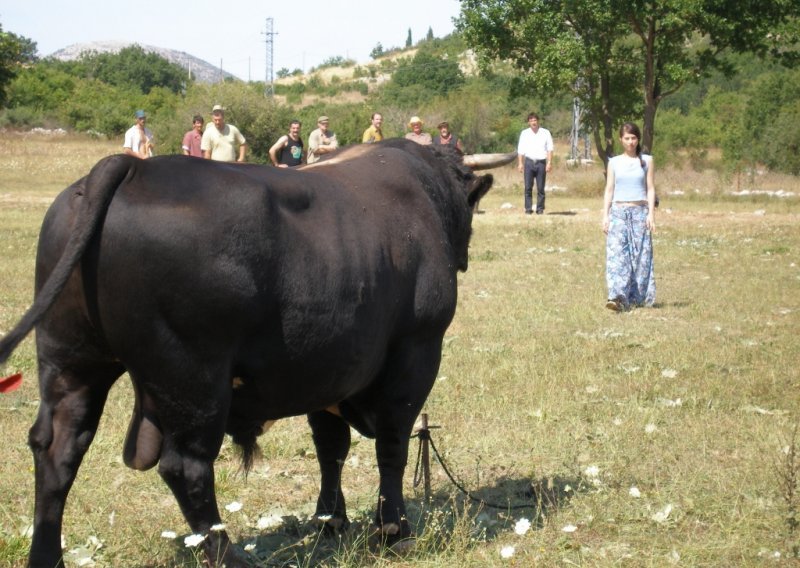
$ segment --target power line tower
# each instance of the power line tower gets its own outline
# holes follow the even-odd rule
[[[266,38],[265,42],[266,46],[266,74],[265,79],[266,85],[265,92],[265,96],[270,97],[274,96],[274,72],[273,61],[274,37],[278,33],[273,31],[273,18],[266,18],[266,30],[264,34]]]
[[[572,127],[570,135],[570,143],[571,147],[570,154],[570,161],[575,164],[579,164],[583,162],[591,160],[591,144],[588,132],[583,124],[585,118],[583,109],[578,98],[576,96],[573,100],[572,123]],[[580,156],[579,147],[579,142],[583,139],[584,149],[583,157]]]

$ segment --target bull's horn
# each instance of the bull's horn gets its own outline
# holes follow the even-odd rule
[[[483,170],[498,167],[512,162],[517,156],[517,152],[513,152],[509,153],[500,153],[480,154],[464,155],[463,160],[465,165],[474,170]]]

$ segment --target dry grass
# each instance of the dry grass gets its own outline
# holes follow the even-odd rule
[[[787,460],[787,444],[800,417],[800,379],[797,362],[800,344],[800,203],[797,198],[719,197],[713,175],[663,170],[658,177],[666,202],[658,214],[655,244],[658,305],[618,315],[604,309],[604,240],[600,228],[600,199],[569,190],[577,183],[602,183],[601,171],[569,171],[558,163],[550,184],[566,189],[548,195],[547,216],[522,216],[520,177],[511,167],[495,172],[499,184],[481,203],[485,213],[476,217],[469,272],[460,276],[459,308],[446,340],[440,377],[427,404],[436,445],[466,488],[488,501],[529,505],[516,511],[466,505],[436,463],[433,467],[433,504],[428,508],[407,472],[407,496],[420,536],[417,549],[402,560],[370,550],[364,537],[376,496],[375,456],[370,440],[357,439],[345,470],[344,484],[355,527],[342,542],[318,539],[307,520],[316,499],[317,469],[309,432],[302,417],[282,421],[262,439],[264,457],[246,482],[239,473],[236,454],[227,442],[216,466],[220,506],[240,501],[242,511],[222,513],[232,535],[242,543],[255,543],[260,566],[341,566],[726,566],[795,565],[800,536],[787,520],[794,514],[787,499],[786,479],[797,460]],[[120,450],[132,403],[128,382],[122,379],[111,393],[100,429],[69,498],[64,534],[68,551],[86,547],[97,566],[197,566],[181,541],[161,538],[163,529],[184,535],[187,528],[172,497],[155,472],[137,473],[123,467]],[[21,315],[31,296],[35,238],[48,200],[116,146],[75,139],[45,141],[4,136],[0,143],[0,256],[0,330],[7,330]],[[0,566],[23,566],[29,540],[22,536],[32,516],[33,479],[26,437],[38,406],[33,343],[29,338],[12,359],[6,371],[22,370],[27,378],[19,391],[0,397],[0,424],[6,441],[0,455]],[[670,196],[667,188],[691,181],[703,194]],[[270,514],[284,517],[282,526],[258,529],[257,520]],[[515,522],[524,516],[534,525],[524,536],[514,533]],[[798,179],[769,182],[797,193]],[[516,547],[510,560],[499,556],[504,546]],[[104,546],[95,552],[92,538],[100,539]]]

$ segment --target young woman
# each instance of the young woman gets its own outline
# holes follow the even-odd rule
[[[608,292],[606,307],[615,311],[625,310],[632,306],[652,306],[655,300],[655,284],[651,235],[655,228],[654,216],[655,204],[654,167],[652,156],[642,154],[640,143],[641,135],[638,126],[632,123],[624,123],[620,129],[620,139],[624,152],[609,159],[603,211],[603,231],[607,234],[606,257],[606,277]]]

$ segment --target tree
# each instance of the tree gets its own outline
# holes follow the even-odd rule
[[[164,87],[175,93],[181,92],[185,87],[188,80],[186,72],[179,66],[170,62],[156,53],[148,52],[138,45],[122,48],[118,53],[100,53],[92,52],[83,54],[78,64],[78,68],[82,70],[88,77],[92,77],[110,85],[121,87],[133,87],[146,94],[156,87]]]
[[[371,51],[369,56],[373,59],[377,59],[383,55],[384,53],[384,49],[381,43],[380,42],[376,44],[376,45]]]
[[[401,61],[392,75],[392,79],[386,87],[385,92],[386,97],[403,106],[414,106],[435,96],[444,96],[450,91],[460,88],[465,83],[465,78],[456,60],[438,58],[425,49],[420,49],[412,59],[407,58]]]
[[[0,24],[0,107],[4,107],[7,101],[7,94],[6,89],[10,82],[16,77],[17,73],[22,66],[28,64],[35,62],[37,58],[36,54],[37,50],[36,43],[29,39],[10,32],[4,32]]]
[[[411,28],[409,28],[407,37],[405,45],[406,48],[412,47],[413,43],[412,38],[412,33]]]
[[[642,113],[642,146],[649,151],[653,148],[655,116],[660,103],[687,83],[703,77],[717,68],[729,75],[734,70],[721,55],[728,51],[751,52],[792,62],[797,60],[799,3],[794,0],[778,0],[769,3],[753,2],[731,3],[706,0],[573,0],[462,0],[462,11],[457,24],[469,43],[477,46],[487,62],[491,59],[509,60],[522,74],[520,85],[537,93],[571,92],[586,110],[588,122],[601,157],[605,162],[613,153],[616,125]]]
[[[432,29],[433,28],[429,26],[428,33],[427,31],[426,37],[426,41],[431,41],[434,39],[434,35]]]

